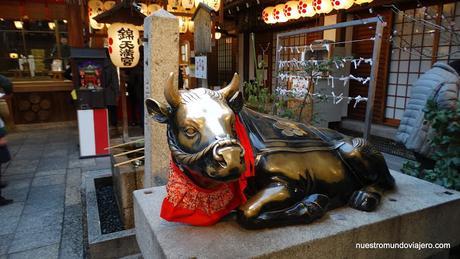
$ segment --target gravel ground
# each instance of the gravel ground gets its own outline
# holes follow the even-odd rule
[[[96,192],[98,203],[99,215],[101,224],[101,228],[102,234],[106,234],[123,230],[123,224],[121,220],[119,210],[116,202],[112,185],[99,184],[101,185],[96,185]]]

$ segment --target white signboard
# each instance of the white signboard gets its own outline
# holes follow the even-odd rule
[[[207,57],[205,56],[199,56],[195,57],[195,77],[198,78],[203,79],[207,79]]]

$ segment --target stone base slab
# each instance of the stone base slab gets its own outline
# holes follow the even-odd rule
[[[397,189],[385,195],[379,208],[374,212],[364,212],[345,207],[330,211],[320,220],[311,224],[263,230],[244,230],[234,220],[234,215],[211,227],[195,227],[177,223],[167,222],[159,217],[162,200],[165,196],[165,187],[157,187],[134,191],[134,207],[136,231],[136,238],[144,258],[313,258],[402,258],[422,258],[447,252],[441,249],[356,249],[356,243],[389,242],[393,243],[408,242],[447,242],[453,247],[460,243],[460,193],[428,182],[393,171],[397,185]]]

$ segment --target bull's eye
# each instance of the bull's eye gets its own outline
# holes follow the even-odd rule
[[[184,133],[189,137],[193,137],[197,134],[197,130],[195,128],[191,127],[188,127],[184,129]]]

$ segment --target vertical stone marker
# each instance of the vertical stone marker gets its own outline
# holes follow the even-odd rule
[[[166,103],[164,96],[164,88],[168,77],[171,72],[175,72],[176,77],[173,84],[178,85],[177,79],[179,55],[179,21],[175,16],[162,9],[155,12],[144,20],[144,37],[147,41],[144,44],[144,90],[145,98],[153,98],[159,101]],[[159,124],[150,119],[146,108],[145,111],[145,161],[144,188],[159,185],[168,177],[170,153],[167,143],[166,132],[166,125]]]

